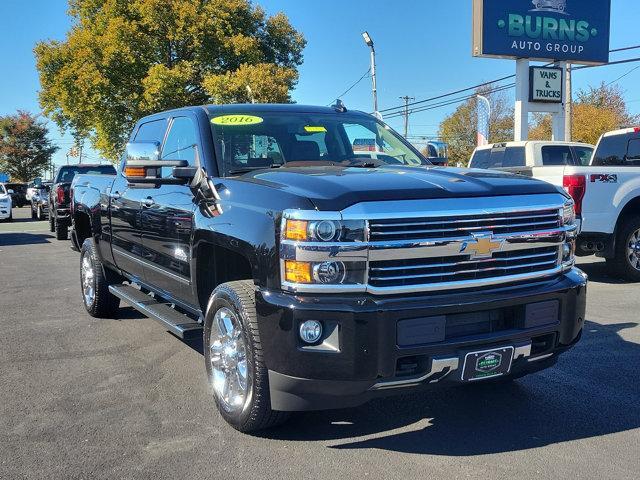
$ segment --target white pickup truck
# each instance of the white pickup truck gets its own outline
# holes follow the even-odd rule
[[[577,245],[577,255],[595,254],[606,259],[612,275],[632,281],[640,281],[640,126],[609,132],[601,137],[588,164],[584,159],[589,146],[584,144],[571,144],[563,142],[513,142],[490,145],[476,149],[469,165],[473,168],[489,168],[527,175],[549,182],[563,188],[574,198],[576,213],[580,221],[580,232]],[[551,164],[543,161],[545,148],[548,156],[553,152],[550,148],[556,146],[554,156],[563,148],[572,152],[564,154],[567,161],[563,164]],[[513,158],[508,165],[487,165],[487,153],[493,156],[493,149],[499,158],[499,151],[504,150],[504,158]],[[517,147],[522,149],[518,152],[509,150]]]

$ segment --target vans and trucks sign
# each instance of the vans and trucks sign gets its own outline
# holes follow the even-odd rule
[[[563,99],[563,80],[562,69],[553,67],[530,67],[530,80],[529,85],[530,89],[529,102],[539,102],[562,103]]]
[[[516,59],[520,58],[545,61],[566,61],[579,64],[603,64],[609,62],[610,0],[473,0],[473,55],[480,57],[511,58]]]

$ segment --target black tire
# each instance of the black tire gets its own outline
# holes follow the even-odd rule
[[[34,208],[33,204],[31,204],[31,218],[35,220],[37,218],[36,216],[36,212]]]
[[[614,258],[607,260],[607,265],[611,274],[616,277],[633,282],[640,282],[640,264],[636,267],[631,263],[631,259],[629,255],[629,248],[633,235],[640,230],[640,215],[627,216],[623,218],[616,234]]]
[[[285,422],[290,416],[290,412],[275,411],[271,409],[268,375],[267,369],[264,363],[255,307],[255,288],[252,280],[243,280],[221,284],[211,294],[205,316],[203,336],[204,353],[206,370],[212,393],[218,409],[224,420],[237,430],[245,433],[270,428]],[[236,410],[228,411],[213,389],[213,369],[211,361],[211,336],[213,320],[217,311],[224,307],[234,312],[241,324],[243,337],[246,347],[247,373],[247,387],[246,398],[242,407]]]
[[[83,303],[88,313],[92,316],[98,318],[112,318],[119,306],[120,299],[109,292],[109,285],[117,283],[121,280],[117,274],[104,267],[97,256],[93,239],[90,238],[85,240],[81,248],[80,265],[80,281]],[[93,296],[92,300],[88,299],[85,290],[85,278],[83,269],[85,258],[92,271]]]
[[[59,240],[67,240],[68,238],[68,227],[65,225],[61,225],[56,219],[55,224],[55,231],[56,239]]]
[[[55,220],[51,214],[49,216],[49,228],[51,233],[55,232]]]
[[[9,212],[9,216],[6,220],[6,222],[12,222],[13,220],[13,216],[12,211]]]

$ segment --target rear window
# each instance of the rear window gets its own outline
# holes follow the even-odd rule
[[[541,150],[543,166],[558,166],[573,165],[574,163],[570,148],[569,146],[561,146],[558,145],[554,146],[543,146]]]
[[[470,162],[470,167],[475,168],[489,169],[496,168],[516,167],[525,166],[526,162],[525,157],[525,147],[496,147],[498,148],[476,150]]]
[[[582,166],[588,166],[590,162],[594,149],[590,147],[578,146],[574,146],[573,149],[577,164],[577,165]]]
[[[601,138],[593,157],[592,165],[597,166],[609,165],[626,166],[640,165],[640,159],[634,159],[632,154],[635,150],[637,153],[637,144],[631,143],[640,139],[639,134],[630,133],[626,134],[606,136]]]
[[[88,166],[77,165],[73,166],[65,166],[60,169],[56,178],[55,183],[63,183],[72,182],[76,174],[108,174],[115,175],[116,173],[115,168],[111,165],[104,165]]]
[[[633,138],[628,141],[626,163],[634,166],[640,166],[640,138]]]

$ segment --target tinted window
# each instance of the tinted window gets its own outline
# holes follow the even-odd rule
[[[525,147],[507,147],[507,148],[504,154],[502,167],[518,167],[526,165],[525,152]]]
[[[543,146],[541,150],[542,154],[542,161],[544,166],[558,166],[571,165],[574,163],[570,148],[569,146]]]
[[[164,136],[166,128],[166,119],[161,119],[141,124],[137,132],[134,140],[137,142],[153,142],[162,143]]]
[[[6,191],[4,185],[0,184],[0,194],[6,194]]]
[[[55,183],[63,183],[72,182],[76,174],[108,174],[115,175],[115,168],[111,165],[99,165],[89,166],[75,165],[73,166],[69,166],[61,167],[56,178]]]
[[[195,123],[189,117],[178,117],[173,120],[171,127],[163,148],[161,158],[164,160],[184,160],[188,161],[190,166],[196,166],[197,146],[198,142]],[[168,172],[163,172],[163,175]]]
[[[525,151],[524,147],[497,147],[497,148],[477,150],[472,160],[472,168],[483,168],[488,169],[510,167],[516,167],[525,166]]]
[[[614,135],[602,137],[594,153],[592,165],[598,166],[607,165],[624,165],[624,156],[627,150],[628,142],[630,136],[626,135]]]
[[[636,166],[640,165],[640,138],[639,138],[629,140],[627,152],[626,163],[632,165]]]
[[[573,149],[578,165],[583,166],[588,166],[590,162],[593,152],[593,148],[578,146],[574,146]]]
[[[470,168],[479,168],[484,169],[489,168],[489,164],[491,155],[491,149],[478,149],[474,153],[470,162]]]

